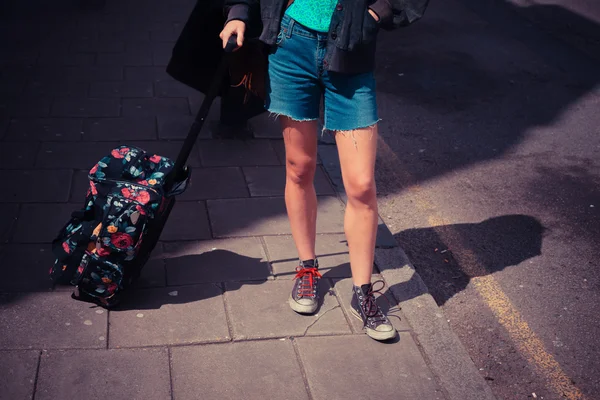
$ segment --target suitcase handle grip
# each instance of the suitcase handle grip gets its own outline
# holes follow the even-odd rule
[[[224,47],[224,51],[227,53],[230,53],[234,51],[238,48],[237,43],[237,36],[236,34],[232,34],[229,38],[225,48]]]

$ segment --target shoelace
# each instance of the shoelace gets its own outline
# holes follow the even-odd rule
[[[316,278],[320,278],[323,276],[319,273],[317,268],[305,268],[299,265],[296,269],[297,275],[296,273],[295,279],[301,279],[298,289],[298,295],[302,297],[315,297],[313,286],[316,281]]]
[[[386,322],[387,319],[380,309],[376,302],[374,294],[377,293],[381,296],[391,305],[387,297],[380,292],[385,286],[385,282],[381,280],[373,282],[366,294],[365,294],[363,302],[360,305],[367,318],[364,322],[365,326],[369,319],[377,326],[379,322]],[[374,289],[374,286],[379,283],[383,284],[378,290]]]

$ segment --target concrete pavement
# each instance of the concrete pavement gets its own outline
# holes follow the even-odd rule
[[[49,5],[40,1],[5,2],[0,22],[1,37],[0,116],[0,271],[0,350],[0,399],[68,399],[72,398],[153,399],[339,399],[353,397],[383,399],[491,398],[489,389],[475,372],[460,397],[445,388],[449,375],[458,387],[452,367],[440,370],[434,355],[419,346],[419,334],[412,329],[389,291],[390,316],[400,334],[395,343],[378,343],[365,336],[361,324],[348,313],[351,283],[343,226],[344,197],[332,171],[336,168],[329,157],[327,168],[320,166],[315,180],[319,197],[318,246],[323,273],[322,304],[317,315],[306,317],[292,313],[287,304],[296,257],[286,218],[283,197],[284,163],[282,142],[274,124],[264,118],[253,121],[257,139],[242,142],[210,139],[210,128],[205,131],[189,162],[195,168],[193,184],[176,206],[161,241],[136,288],[120,308],[111,312],[69,299],[69,287],[49,291],[47,273],[52,261],[49,243],[73,210],[82,205],[86,184],[86,170],[118,144],[129,143],[173,158],[202,96],[171,79],[164,71],[171,49],[194,1],[105,1],[59,1]],[[397,251],[382,225],[379,243],[380,269],[389,286],[394,286],[394,263],[403,262],[400,255],[384,262],[381,251]],[[463,348],[460,359],[466,371],[474,369]],[[424,288],[418,295],[430,299]]]

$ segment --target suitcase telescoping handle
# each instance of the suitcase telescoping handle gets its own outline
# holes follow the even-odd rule
[[[167,178],[166,189],[167,193],[175,183],[184,180],[188,173],[186,170],[186,164],[192,149],[195,144],[203,126],[206,118],[215,99],[218,95],[223,83],[224,77],[228,70],[229,62],[230,57],[226,54],[222,59],[213,80],[197,113],[193,123],[178,155],[172,172]],[[231,54],[237,47],[237,35],[232,35],[229,39],[224,51]]]

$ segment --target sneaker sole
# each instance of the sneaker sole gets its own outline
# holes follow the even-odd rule
[[[296,312],[302,314],[313,314],[315,313],[318,306],[318,304],[310,305],[303,305],[296,302],[290,294],[290,296],[288,302],[291,308]]]
[[[396,330],[392,325],[392,330],[383,332],[374,330],[370,328],[366,327],[366,332],[369,337],[378,341],[382,341],[389,340],[395,338],[397,334]],[[353,316],[354,316],[362,322],[364,321],[357,311],[351,308],[351,312]]]

